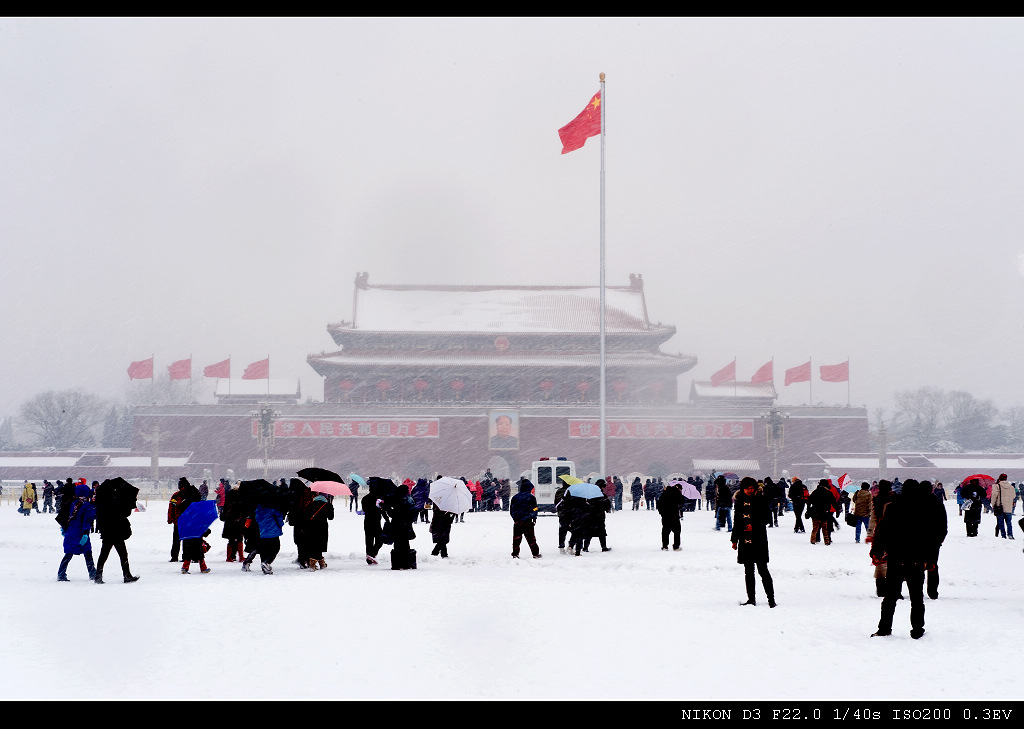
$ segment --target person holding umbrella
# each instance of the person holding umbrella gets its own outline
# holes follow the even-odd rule
[[[308,557],[308,568],[314,571],[318,569],[323,570],[328,566],[323,556],[327,549],[329,529],[328,521],[334,519],[333,495],[324,493],[318,493],[304,506],[306,529],[306,553]]]
[[[739,490],[734,498],[735,509],[734,526],[731,537],[732,548],[737,551],[737,562],[744,565],[747,600],[740,605],[756,605],[754,569],[760,575],[770,608],[776,608],[773,580],[768,569],[769,549],[767,534],[767,525],[771,518],[768,501],[757,481],[750,477],[744,477],[741,481]]]
[[[960,494],[964,500],[963,507],[963,515],[967,537],[977,537],[981,518],[983,502],[986,496],[986,491],[977,478],[972,478],[967,482],[966,486],[962,484]]]
[[[464,513],[472,503],[472,495],[463,480],[440,476],[429,485],[428,497],[435,507],[435,513],[430,529],[435,546],[431,554],[435,556],[440,555],[443,559],[448,557],[447,545],[450,540],[450,529],[458,514]]]
[[[509,510],[513,523],[512,558],[519,558],[520,546],[524,536],[535,560],[542,557],[535,537],[535,528],[538,506],[536,498],[533,493],[534,486],[528,479],[524,478],[519,482],[519,492],[511,498]]]
[[[101,551],[96,565],[95,584],[105,584],[102,578],[103,568],[112,548],[116,551],[119,557],[124,583],[136,582],[140,577],[131,574],[125,541],[132,535],[129,516],[136,507],[138,489],[120,477],[103,481],[97,488],[94,500],[96,512],[96,525],[101,537]]]

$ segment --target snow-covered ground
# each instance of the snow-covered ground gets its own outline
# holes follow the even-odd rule
[[[82,557],[73,558],[67,584],[55,581],[62,550],[59,529],[51,515],[20,516],[13,505],[0,507],[0,682],[5,700],[73,699],[590,700],[754,701],[895,700],[1009,701],[1019,696],[1016,635],[1024,617],[1021,534],[1016,541],[993,538],[994,516],[984,515],[979,538],[967,539],[954,502],[947,502],[950,530],[939,560],[942,580],[938,601],[926,600],[926,634],[920,641],[909,638],[909,601],[899,602],[892,637],[870,638],[880,615],[866,545],[854,543],[853,530],[844,525],[831,546],[810,545],[807,534],[794,534],[789,513],[769,534],[778,608],[768,609],[758,580],[758,606],[744,607],[743,575],[725,531],[715,532],[708,511],[688,512],[683,522],[683,551],[660,551],[660,520],[654,511],[621,511],[608,516],[609,551],[572,556],[557,552],[557,518],[541,516],[537,528],[543,559],[510,559],[511,520],[506,512],[471,514],[453,528],[449,559],[433,558],[427,525],[417,524],[418,570],[390,571],[386,546],[379,567],[365,565],[361,519],[339,500],[331,531],[327,571],[298,570],[289,526],[272,577],[224,561],[225,543],[215,525],[210,574],[183,575],[169,560],[171,529],[166,523],[166,502],[149,502],[147,511],[132,514],[131,565],[141,581],[123,585],[115,554],[105,568],[107,585],[90,583]]]

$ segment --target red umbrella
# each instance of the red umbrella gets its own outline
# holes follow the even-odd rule
[[[995,483],[995,479],[993,477],[983,474],[974,474],[963,479],[961,483],[968,483],[973,480],[977,479],[982,487],[987,489],[990,486]]]

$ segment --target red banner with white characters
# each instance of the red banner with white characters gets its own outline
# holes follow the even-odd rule
[[[740,439],[753,437],[753,420],[625,420],[606,420],[606,437],[611,438]],[[569,420],[569,438],[595,438],[599,436],[600,428],[599,420],[595,419],[589,420]]]
[[[373,419],[351,418],[325,419],[302,419],[287,418],[274,421],[274,434],[276,438],[438,438],[439,434],[439,420],[430,418],[412,419]],[[258,422],[254,419],[252,423],[252,436],[257,437]]]

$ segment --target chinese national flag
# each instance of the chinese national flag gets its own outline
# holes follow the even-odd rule
[[[180,360],[173,363],[167,368],[171,380],[191,379],[191,358]]]
[[[773,368],[773,361],[769,361],[755,372],[751,379],[751,383],[771,383],[774,381]]]
[[[597,135],[601,133],[601,91],[595,94],[582,112],[573,120],[558,130],[559,137],[563,144],[562,155],[583,147],[587,138]]]
[[[132,362],[127,370],[130,379],[153,379],[153,357],[145,360]]]
[[[246,367],[242,375],[242,379],[269,379],[269,357],[263,360],[255,362]]]
[[[736,378],[736,362],[735,360],[725,367],[713,374],[710,379],[712,385],[717,386],[724,383],[731,382],[735,382]]]
[[[811,380],[811,363],[809,359],[805,364],[792,368],[786,370],[785,379],[785,387],[793,383],[802,382]]]
[[[829,382],[844,382],[849,380],[849,361],[835,365],[824,365],[820,367],[820,376],[822,381]]]
[[[230,378],[230,358],[218,363],[204,367],[203,374],[204,377],[215,378]]]

